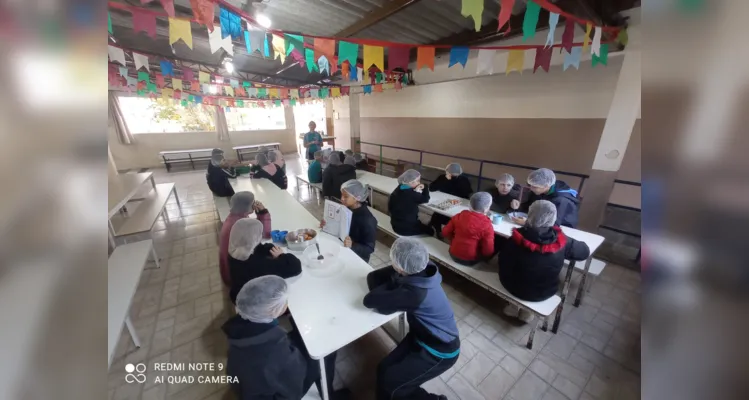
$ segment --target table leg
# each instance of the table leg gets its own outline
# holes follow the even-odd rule
[[[325,359],[323,356],[319,361],[319,366],[321,373],[321,378],[322,398],[324,400],[329,400],[328,390],[327,385],[327,380],[325,363]]]
[[[564,283],[561,297],[561,301],[557,309],[555,318],[553,324],[552,329],[552,333],[557,334],[558,330],[561,320],[563,309],[569,289],[571,279],[573,270],[575,265],[575,261],[570,261],[568,267]]]
[[[399,316],[399,332],[401,342],[405,337],[406,335],[405,328],[405,313]]]
[[[159,258],[156,252],[155,251],[155,247],[152,243],[152,246],[151,251],[154,258],[154,262],[155,262],[157,268],[160,268],[159,259]]]
[[[112,247],[112,249],[115,249],[116,247],[116,243],[113,235],[110,231],[108,236],[110,244]]]
[[[176,187],[172,189],[172,191],[174,195],[175,199],[178,204],[178,207],[181,211],[181,206],[178,195],[177,194]]]
[[[587,259],[581,279],[577,294],[574,303],[573,303],[575,307],[579,307],[583,294],[585,290],[586,281],[589,271],[590,266],[592,262],[593,257],[592,256]]]
[[[154,175],[151,175],[150,180],[152,184],[153,189],[156,189],[155,182],[153,176]]]
[[[133,341],[136,347],[140,348],[141,344],[136,331],[129,316],[127,316],[125,320],[125,323]]]
[[[375,207],[373,205],[373,190],[370,186],[369,191],[369,202],[371,207]]]
[[[300,181],[298,176],[296,176],[297,195],[297,199],[300,200]]]

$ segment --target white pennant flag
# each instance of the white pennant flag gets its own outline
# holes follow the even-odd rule
[[[477,62],[478,60],[477,74],[486,73],[490,75],[493,74],[493,64],[496,53],[496,50],[492,50],[480,49],[478,53]]]
[[[121,48],[114,47],[112,46],[108,46],[108,53],[110,61],[115,62],[119,62],[121,65],[126,66],[126,64],[124,52]]]
[[[358,67],[357,68],[357,76],[359,80],[359,82],[364,82],[363,69]]]
[[[135,65],[136,71],[140,69],[142,67],[144,67],[150,72],[148,57],[144,55],[133,52],[133,57]]]
[[[233,55],[233,48],[230,35],[222,38],[221,28],[219,26],[215,26],[213,32],[208,31],[209,39],[209,44],[211,53],[216,53],[221,47],[225,50],[231,55]]]
[[[600,56],[600,52],[601,42],[602,31],[600,26],[596,26],[595,29],[594,36],[592,42],[591,49],[591,53],[595,55]]]

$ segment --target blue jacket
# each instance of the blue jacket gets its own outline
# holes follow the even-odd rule
[[[322,174],[323,172],[321,163],[317,160],[315,160],[308,166],[308,179],[310,183],[322,183]]]
[[[557,180],[548,192],[539,196],[531,192],[527,202],[521,208],[527,212],[531,204],[537,200],[548,200],[556,206],[557,212],[557,217],[556,224],[562,226],[576,228],[578,223],[578,216],[579,202],[578,193],[575,189],[571,189],[565,182]]]

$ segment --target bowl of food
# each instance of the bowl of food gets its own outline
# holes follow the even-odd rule
[[[301,258],[309,274],[318,277],[328,277],[336,274],[342,270],[344,266],[339,257],[341,246],[336,244],[332,244],[327,242],[317,243],[320,249],[318,253],[317,246],[313,245],[306,248]]]
[[[293,251],[303,251],[309,246],[316,242],[317,231],[313,229],[299,229],[297,230],[289,231],[286,236],[286,242],[289,249]]]
[[[526,218],[528,217],[527,213],[514,211],[516,212],[510,212],[506,215],[511,218]]]

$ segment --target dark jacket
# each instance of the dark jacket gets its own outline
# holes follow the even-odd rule
[[[288,186],[287,177],[284,172],[282,168],[278,167],[277,166],[277,170],[275,174],[271,176],[268,172],[263,169],[258,170],[253,176],[255,178],[263,178],[272,181],[275,185],[284,190],[286,190]]]
[[[515,211],[511,208],[510,204],[512,200],[520,200],[521,188],[519,184],[515,184],[509,193],[505,195],[501,195],[496,187],[492,187],[488,192],[492,197],[493,201],[490,209],[493,211],[504,214],[508,212]],[[530,192],[530,190],[526,190],[526,192]]]
[[[361,170],[368,171],[368,165],[367,160],[364,160],[357,162],[355,166],[357,170]]]
[[[302,350],[296,347],[281,327],[276,322],[264,324],[247,321],[236,315],[227,321],[222,328],[228,339],[228,355],[226,369],[226,375],[237,378],[238,382],[230,385],[238,400],[300,400],[304,395],[304,383],[309,363]]]
[[[535,228],[525,227],[513,229],[511,237],[506,242],[498,256],[499,276],[502,285],[512,294],[523,300],[530,301],[541,301],[547,299],[557,293],[559,285],[559,275],[565,259],[579,261],[586,260],[590,255],[590,250],[584,242],[580,242],[566,236],[557,225],[551,228]]]
[[[255,249],[248,259],[244,261],[238,260],[229,255],[228,259],[231,282],[230,295],[230,299],[234,304],[237,295],[243,286],[249,281],[255,278],[268,275],[275,275],[284,278],[289,278],[301,274],[301,262],[297,257],[291,254],[285,253],[274,259],[270,254],[270,249],[274,246],[269,243],[261,243]]]
[[[323,196],[328,197],[333,197],[337,199],[341,199],[341,193],[340,189],[342,184],[351,179],[356,179],[356,171],[354,166],[342,164],[340,165],[332,165],[332,164],[323,170],[323,177],[322,181],[323,189]]]
[[[394,231],[400,235],[418,235],[424,233],[421,227],[421,223],[418,218],[419,205],[429,202],[429,191],[425,188],[421,194],[411,188],[405,189],[398,187],[391,194],[388,201],[388,209],[391,219],[391,223]]]
[[[349,235],[352,241],[352,245],[351,249],[361,258],[368,263],[371,255],[375,248],[377,228],[377,221],[364,202],[359,208],[352,210],[352,217]]]
[[[537,200],[547,200],[551,202],[556,206],[557,212],[557,216],[556,225],[565,226],[575,228],[578,222],[578,218],[579,200],[577,191],[569,187],[565,182],[557,180],[548,192],[539,196],[531,192],[528,197],[528,201],[521,206],[521,209],[526,212],[532,203]]]
[[[469,199],[473,192],[469,179],[465,175],[460,175],[456,177],[452,177],[449,181],[446,177],[446,175],[442,174],[434,181],[429,186],[429,191],[438,191],[466,199]]]
[[[491,221],[486,215],[468,210],[464,210],[450,219],[449,223],[442,229],[442,235],[447,238],[451,238],[449,253],[459,259],[469,261],[474,261],[492,256],[494,252],[494,240],[495,232]]]
[[[229,178],[236,178],[237,175],[233,168],[225,169],[212,165],[214,164],[209,163],[206,174],[206,178],[209,188],[214,195],[221,197],[230,197],[234,195],[234,191],[229,181]]]
[[[370,291],[363,299],[364,306],[372,309],[382,314],[389,314],[400,311],[406,312],[410,332],[419,341],[428,347],[442,353],[451,353],[459,350],[460,346],[459,334],[451,305],[441,286],[441,276],[436,265],[430,262],[424,271],[415,275],[402,276],[395,271],[392,266],[382,268],[369,273],[367,277],[367,283]]]

